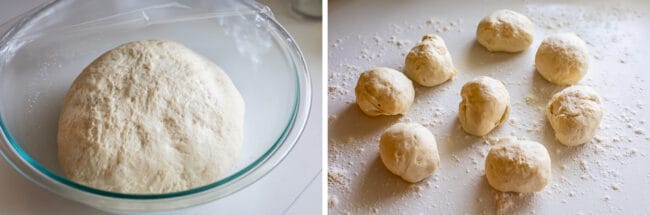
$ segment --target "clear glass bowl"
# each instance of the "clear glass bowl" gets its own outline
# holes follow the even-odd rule
[[[279,163],[296,143],[305,125],[310,106],[311,88],[305,62],[293,38],[274,20],[269,8],[251,1],[229,1],[201,0],[177,2],[173,1],[62,0],[42,5],[0,26],[0,124],[1,130],[0,153],[14,168],[29,180],[61,196],[108,211],[141,211],[174,209],[200,204],[223,197],[255,182]],[[107,192],[75,183],[65,178],[57,160],[56,136],[58,117],[64,96],[73,80],[91,61],[102,53],[125,42],[143,39],[167,39],[179,42],[214,61],[229,75],[243,96],[246,103],[245,122],[245,138],[240,156],[230,176],[208,185],[180,192],[155,195],[138,195]]]

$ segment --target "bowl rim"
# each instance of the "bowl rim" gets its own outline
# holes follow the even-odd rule
[[[2,136],[0,143],[0,155],[17,171],[26,178],[38,185],[62,196],[101,208],[111,208],[119,210],[148,210],[156,200],[160,200],[156,205],[166,209],[180,208],[203,203],[226,196],[252,184],[268,173],[283,160],[297,142],[305,127],[311,107],[311,86],[309,74],[302,52],[286,29],[275,20],[269,8],[259,3],[245,1],[244,4],[254,9],[267,20],[270,27],[275,30],[270,32],[276,41],[282,37],[285,44],[281,46],[294,73],[296,85],[296,92],[290,116],[284,129],[274,143],[258,158],[241,169],[218,181],[205,185],[182,191],[158,194],[131,194],[106,191],[79,184],[45,168],[21,148],[12,136],[0,114],[0,132]],[[0,38],[0,47],[5,47],[9,39],[29,21],[48,9],[65,0],[59,0],[43,4],[23,14],[22,19],[4,34]],[[189,204],[169,204],[170,200],[176,200],[193,196],[195,194],[204,197],[198,201],[181,201]],[[215,195],[207,194],[217,188],[226,188],[233,185],[233,189],[228,189]],[[112,200],[133,200],[126,204],[120,204],[116,206]],[[99,197],[100,201],[84,201],[90,196]],[[83,193],[85,197],[75,196],[75,191]]]

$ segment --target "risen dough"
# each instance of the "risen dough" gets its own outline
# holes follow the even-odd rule
[[[380,155],[381,159],[388,170],[409,182],[414,183],[418,182],[432,175],[439,164],[440,160],[434,135],[428,129],[417,123],[397,123],[386,130],[381,137],[380,142]]]
[[[442,38],[436,35],[430,34],[423,37],[421,42],[411,49],[406,58],[404,70],[406,75],[415,82],[423,86],[431,87],[442,83],[452,78],[456,73],[456,69],[453,65],[451,57]]]
[[[511,138],[503,141],[489,150],[485,163],[485,174],[488,182],[494,189],[504,192],[512,192],[527,193],[540,191],[546,186],[551,176],[551,159],[545,147],[539,143],[531,141],[516,140]]]
[[[553,35],[543,40],[537,51],[535,59],[535,66],[539,74],[548,81],[560,85],[572,85],[578,82],[586,73],[588,69],[589,59],[589,54],[585,42],[573,33],[562,33],[564,34]]]
[[[160,193],[180,191],[211,183],[228,175],[238,155],[243,138],[244,101],[227,75],[216,65],[206,58],[177,43],[161,40],[147,40],[127,43],[105,53],[88,65],[74,81],[65,97],[58,125],[58,157],[67,177],[76,182],[100,189],[123,193]]]
[[[546,111],[546,115],[555,133],[556,138],[563,144],[569,146],[574,146],[586,143],[594,136],[600,123],[603,114],[602,109],[601,100],[597,93],[589,87],[585,86],[572,86],[561,91],[553,96],[547,106]]]
[[[510,99],[509,94],[504,85],[499,80],[484,76],[480,76],[468,82],[462,87],[461,92],[462,101],[459,105],[459,120],[462,127],[467,133],[478,136],[482,136],[487,134],[496,127],[506,121],[509,113]]]
[[[509,10],[499,10],[487,16],[481,20],[477,28],[476,34],[478,42],[490,51],[493,52],[499,51],[508,52],[519,52],[525,50],[531,45],[533,38],[534,25],[527,17],[519,13]]]
[[[393,69],[383,67],[379,67],[368,70],[362,73],[359,78],[355,89],[356,101],[361,110],[366,114],[370,116],[387,115],[398,115],[406,112],[414,101],[414,90],[412,82],[402,73]]]

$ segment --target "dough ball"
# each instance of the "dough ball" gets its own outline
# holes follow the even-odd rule
[[[552,97],[546,108],[546,115],[555,133],[555,137],[563,144],[569,146],[574,146],[583,144],[589,141],[595,134],[599,126],[603,114],[600,96],[592,88],[585,86],[571,86],[559,92]]]
[[[459,105],[459,121],[465,132],[477,136],[482,136],[487,134],[496,127],[507,120],[509,113],[510,99],[509,94],[505,87],[500,81],[486,76],[481,76],[468,82],[462,87],[461,92],[462,101]]]
[[[418,182],[432,175],[439,164],[440,160],[438,153],[436,141],[434,135],[425,127],[417,123],[397,123],[386,130],[381,137],[380,142],[380,156],[382,161],[389,171],[409,182],[414,183]]]
[[[527,17],[519,13],[509,10],[498,10],[487,16],[481,20],[477,28],[476,34],[478,42],[487,49],[492,52],[496,52],[500,51],[507,52],[519,52],[528,48],[533,41],[533,37],[534,25]]]
[[[72,84],[65,97],[58,124],[58,159],[67,177],[76,182],[99,189],[123,193],[163,193],[181,191],[211,183],[227,176],[236,160],[243,140],[244,100],[226,74],[210,60],[175,42],[160,40],[146,40],[127,43],[109,51],[100,56],[84,69]]]
[[[512,192],[527,193],[541,191],[547,184],[551,176],[551,159],[545,147],[541,144],[536,142],[511,139],[507,139],[489,149],[485,164],[485,173],[488,183],[495,189],[502,192]]]
[[[456,69],[452,62],[451,56],[442,38],[436,35],[430,34],[423,37],[421,42],[411,49],[406,58],[404,70],[406,75],[415,82],[423,86],[431,87],[442,83],[452,78],[456,73]]]
[[[589,54],[585,42],[573,33],[564,33],[548,37],[543,40],[537,51],[535,59],[535,66],[538,73],[545,79],[555,84],[562,85],[572,85],[577,83],[586,73],[588,69],[589,59]]]
[[[414,88],[412,82],[402,73],[393,69],[383,67],[379,67],[368,70],[362,73],[359,78],[355,89],[356,101],[361,110],[367,115],[371,116],[386,115],[398,115],[406,112],[414,101]]]

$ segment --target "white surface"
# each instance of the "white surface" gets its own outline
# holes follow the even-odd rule
[[[517,214],[650,214],[650,189],[650,120],[648,92],[650,45],[647,39],[650,35],[650,6],[645,2],[562,2],[510,1],[497,3],[490,1],[392,1],[361,0],[350,1],[329,1],[328,74],[329,177],[329,212],[333,214],[494,214],[499,198],[513,205],[509,208],[504,203],[501,211]],[[518,196],[496,193],[485,181],[483,165],[486,153],[494,139],[468,136],[459,127],[457,116],[460,87],[478,75],[488,75],[503,81],[511,96],[512,108],[508,122],[494,130],[489,136],[496,137],[513,135],[543,143],[551,154],[553,176],[548,186],[540,193]],[[534,55],[539,44],[547,35],[573,30],[585,40],[592,55],[590,70],[580,84],[593,86],[603,97],[605,115],[595,140],[581,147],[566,147],[557,142],[542,111],[552,94],[562,89],[542,79],[534,70]],[[427,33],[437,33],[445,40],[459,73],[453,80],[433,88],[416,87],[416,102],[404,116],[368,117],[362,114],[354,102],[354,87],[359,73],[372,67],[383,66],[401,69],[407,51]],[[382,130],[399,121],[421,122],[436,135],[442,163],[433,176],[417,184],[409,184],[388,172],[378,157],[378,140]],[[489,53],[475,41],[476,26],[482,17],[503,7],[526,14],[536,25],[535,38],[531,47],[519,54]]]
[[[277,214],[288,212],[299,214],[319,212],[321,197],[320,192],[314,192],[313,187],[321,188],[321,164],[320,159],[313,159],[321,156],[320,139],[321,141],[320,126],[321,98],[319,93],[314,93],[310,118],[302,137],[293,150],[278,167],[262,179],[250,186],[230,196],[214,202],[199,206],[168,213],[211,214],[219,213],[256,214],[264,213]],[[75,202],[69,201],[36,186],[29,182],[12,169],[6,162],[2,161],[0,165],[0,195],[0,208],[4,213],[17,214],[45,214],[54,211],[61,214],[101,214],[104,213]],[[306,58],[312,78],[312,85],[315,92],[321,89],[321,23],[317,21],[311,21],[296,19],[290,15],[288,2],[282,1],[275,1],[271,8],[280,22],[285,26],[298,42]],[[43,1],[19,1],[3,2],[0,8],[0,23],[27,10]]]

